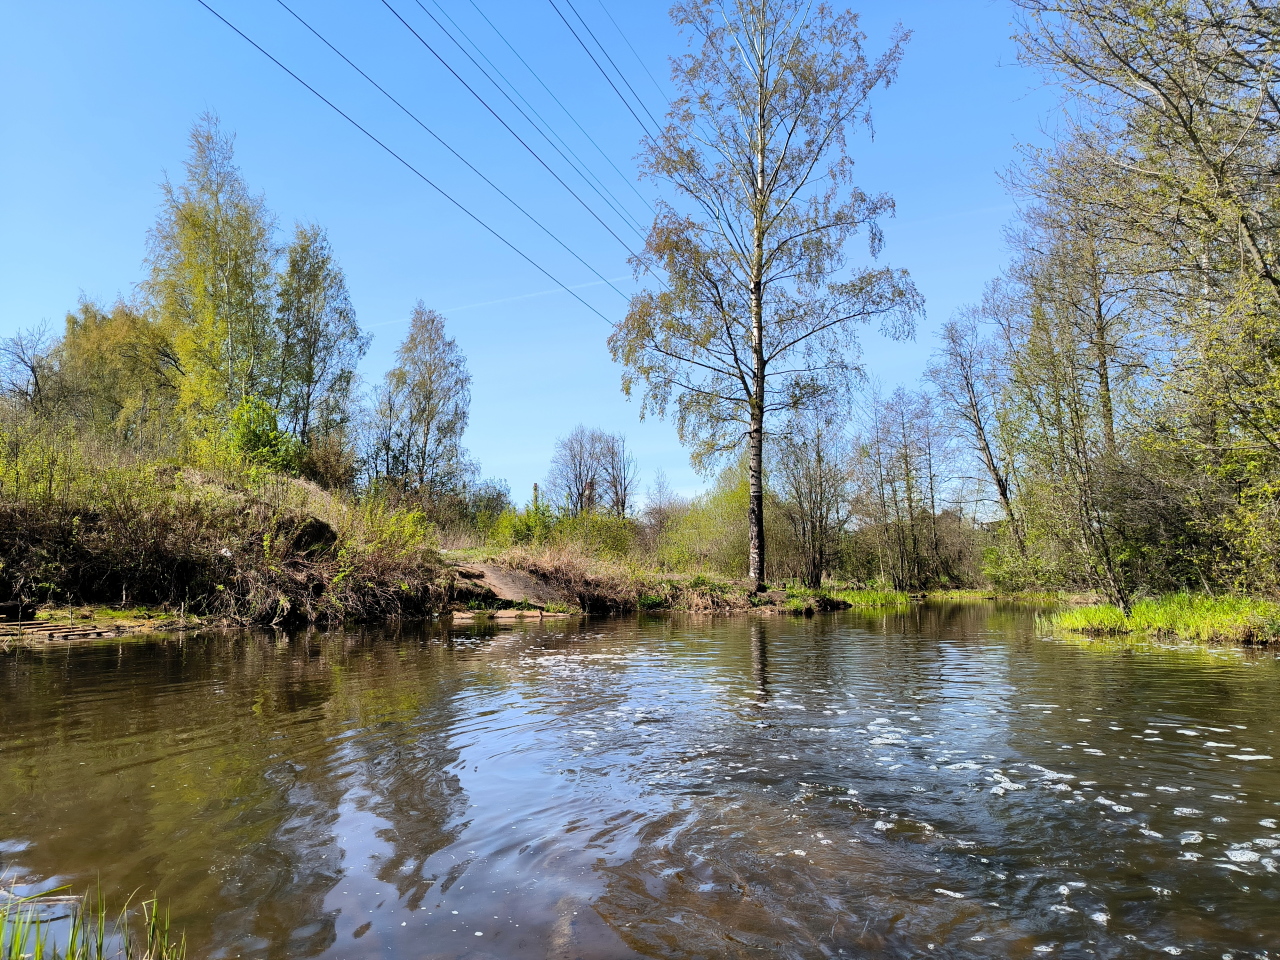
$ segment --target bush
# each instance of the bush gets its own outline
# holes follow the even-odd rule
[[[229,446],[234,453],[250,465],[281,473],[295,473],[301,461],[303,452],[301,445],[294,437],[279,428],[277,413],[264,399],[246,396],[232,413],[228,433]]]

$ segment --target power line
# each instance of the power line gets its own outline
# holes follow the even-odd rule
[[[596,36],[589,25],[578,11],[571,0],[563,0],[579,21],[631,93],[644,110],[657,129],[661,132],[662,124],[653,116],[645,102],[634,89],[627,78],[625,73],[620,69],[605,47]]]
[[[651,135],[649,129],[635,111],[630,102],[621,92],[586,44],[553,0],[548,0],[549,3],[594,64],[640,126],[646,135]]]
[[[478,5],[476,0],[468,0],[479,15],[547,93],[580,132],[588,139],[599,153],[618,175],[642,201],[650,211],[656,213],[651,203],[636,187],[633,178],[628,177],[618,167],[590,133],[581,124],[540,76]]]
[[[433,189],[536,269],[606,322],[613,324],[606,316],[490,226],[482,219],[449,194],[381,140],[281,62],[203,0],[195,0],[203,7],[342,117]]]
[[[540,122],[543,127],[537,129],[549,143],[552,137],[565,149],[573,160],[570,164],[583,179],[598,185],[596,192],[602,199],[601,190],[608,194],[606,201],[614,212],[627,221],[639,232],[643,229],[638,220],[629,212],[621,201],[590,168],[565,139],[558,134],[550,123],[518,88],[442,6],[438,0],[432,0],[432,4],[439,12]],[[461,46],[455,38],[450,36],[455,45]],[[488,77],[491,83],[498,86],[492,77]]]
[[[526,217],[593,274],[625,299],[629,298],[542,223],[463,156],[403,104],[321,34],[308,22],[282,0],[276,2],[331,50],[378,90],[421,128]]]
[[[634,257],[636,255],[629,246],[541,157],[486,101],[399,13],[387,0],[380,0],[383,4],[413,35],[486,109],[579,203],[616,240]],[[431,16],[423,7],[424,12]]]
[[[605,4],[603,0],[595,0],[602,10],[613,25],[615,29],[653,84],[662,99],[666,101],[668,94],[663,89],[638,53]]]

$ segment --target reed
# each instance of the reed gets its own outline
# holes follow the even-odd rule
[[[0,892],[0,960],[186,960],[185,937],[174,938],[171,932],[168,912],[161,910],[156,899],[144,901],[131,911],[128,904],[114,915],[99,892],[95,897],[77,898],[45,894],[27,897],[5,896]]]

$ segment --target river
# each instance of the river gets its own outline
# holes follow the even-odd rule
[[[228,634],[0,652],[0,873],[19,890],[100,885],[112,900],[158,891],[195,957],[453,958],[1024,957],[1280,957],[1280,664],[1273,653],[1224,648],[1083,643],[1041,637],[1029,606],[972,604],[775,619],[628,618],[447,631],[439,627],[286,636]]]

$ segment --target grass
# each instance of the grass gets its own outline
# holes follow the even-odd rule
[[[1179,593],[1135,602],[1127,617],[1120,608],[1108,603],[1060,610],[1041,618],[1041,623],[1050,629],[1096,636],[1115,636],[1133,633],[1143,633],[1162,638],[1178,638],[1205,642],[1270,643],[1280,639],[1280,603],[1261,599],[1231,596],[1219,597],[1187,593]]]
[[[6,896],[0,891],[0,960],[184,960],[186,953],[185,938],[172,939],[167,912],[162,913],[155,899],[141,902],[131,917],[127,904],[114,919],[101,895],[79,899],[46,894],[29,897]]]
[[[328,492],[306,481],[234,468],[194,469],[93,447],[91,441],[26,425],[0,423],[0,598],[64,608],[115,609],[124,620],[139,606],[159,615],[266,624],[370,620],[426,614],[444,606],[444,566],[435,547],[434,534],[421,513],[374,498],[358,499]]]
[[[876,589],[847,589],[826,591],[826,595],[832,598],[849,604],[854,607],[871,607],[904,605],[910,603],[911,597],[903,591]]]
[[[988,589],[961,589],[931,590],[926,593],[926,600],[942,602],[964,602],[997,600],[1028,603],[1056,603],[1079,602],[1083,600],[1096,600],[1096,596],[1075,594],[1063,591],[1047,590],[1021,590],[1000,592],[988,587]]]

